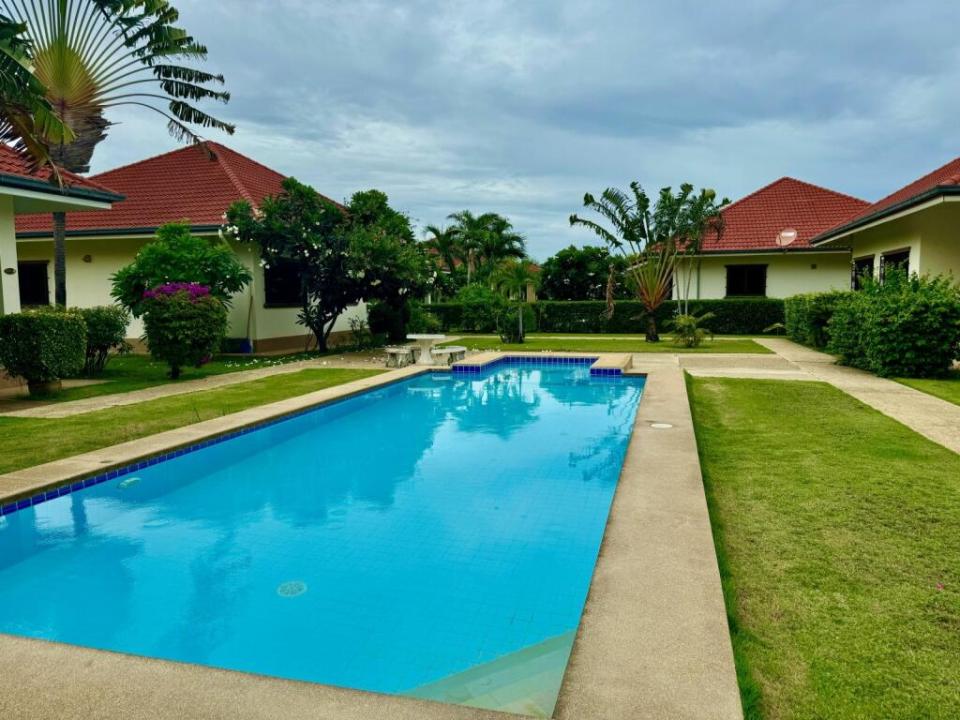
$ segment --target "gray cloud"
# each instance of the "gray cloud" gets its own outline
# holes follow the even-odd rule
[[[528,0],[524,2],[338,2],[295,0],[178,0],[184,25],[210,48],[209,66],[225,73],[234,100],[220,113],[239,125],[236,136],[216,138],[339,199],[363,188],[379,187],[421,224],[441,222],[449,212],[464,208],[502,211],[527,235],[531,254],[541,259],[565,244],[590,242],[589,236],[567,227],[566,216],[578,207],[583,193],[638,179],[651,189],[691,180],[735,199],[786,173],[872,200],[959,154],[960,56],[956,34],[960,7],[939,1],[806,3],[757,0],[733,3],[571,2],[567,0]],[[152,116],[121,110],[109,139],[96,151],[96,171],[175,147]]]

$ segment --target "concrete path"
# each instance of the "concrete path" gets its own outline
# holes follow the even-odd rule
[[[16,410],[0,411],[0,416],[7,417],[50,419],[63,418],[81,414],[189,393],[219,388],[282,374],[292,373],[307,369],[332,368],[367,369],[385,369],[385,355],[373,353],[347,353],[347,354],[289,363],[250,370],[246,370],[198,379],[165,384],[129,392],[104,395],[65,402],[40,404]]]
[[[742,712],[721,584],[700,469],[699,458],[683,373],[674,354],[644,354],[635,356],[633,373],[647,374],[647,381],[611,510],[589,594],[554,716],[558,720],[742,720]]]
[[[833,356],[804,347],[786,339],[778,338],[769,338],[756,340],[808,375],[808,379],[820,380],[831,384],[935,442],[960,454],[960,406],[888,379],[881,378],[867,372],[848,367],[837,365]]]

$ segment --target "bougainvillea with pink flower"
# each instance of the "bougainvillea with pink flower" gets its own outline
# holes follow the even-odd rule
[[[198,298],[210,296],[210,287],[198,283],[178,282],[171,282],[154,287],[143,292],[143,300],[155,299],[161,296],[172,296],[183,292],[192,302],[196,302]]]

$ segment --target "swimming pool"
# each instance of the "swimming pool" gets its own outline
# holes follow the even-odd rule
[[[547,364],[505,362],[488,371],[468,374],[428,373],[344,400],[0,517],[0,632],[306,681],[545,715],[551,714],[582,610],[643,387],[640,377],[590,377],[588,364]]]

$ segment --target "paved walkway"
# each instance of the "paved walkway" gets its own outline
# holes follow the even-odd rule
[[[362,353],[352,353],[235,372],[198,379],[160,385],[130,392],[105,395],[64,402],[43,404],[16,410],[0,411],[0,416],[7,417],[50,419],[63,418],[81,414],[194,392],[219,388],[282,374],[292,373],[307,369],[330,368],[367,369],[385,369],[385,356],[380,353]]]
[[[893,381],[853,368],[837,365],[833,356],[807,348],[784,338],[755,338],[756,342],[775,352],[774,356],[718,355],[674,356],[683,369],[695,376],[818,381],[827,382],[935,442],[960,454],[960,406]]]

